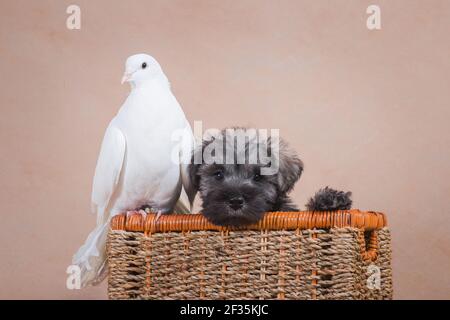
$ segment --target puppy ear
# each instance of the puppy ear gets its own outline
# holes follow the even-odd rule
[[[285,142],[281,140],[279,148],[279,161],[278,184],[281,192],[286,193],[290,192],[293,188],[295,184],[299,179],[303,171],[304,166],[303,162],[299,159],[298,155],[293,150],[289,148]]]
[[[199,171],[199,170],[203,163],[204,159],[203,160],[203,155],[205,147],[215,140],[212,138],[209,140],[203,140],[202,144],[195,148],[192,155],[190,163],[188,167],[188,170],[189,178],[191,182],[193,189],[197,192],[199,191],[201,174],[200,176]]]

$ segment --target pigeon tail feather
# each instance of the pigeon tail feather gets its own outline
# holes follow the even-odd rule
[[[82,287],[93,284],[94,285],[99,284],[104,278],[106,274],[106,251],[105,247],[109,223],[109,222],[97,226],[89,235],[84,244],[73,257],[72,263],[80,268],[81,282]]]

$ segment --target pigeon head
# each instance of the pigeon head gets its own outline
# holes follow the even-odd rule
[[[164,74],[159,64],[152,56],[145,54],[137,54],[129,57],[126,62],[125,67],[125,72],[122,78],[122,84],[126,82],[130,82],[133,86],[137,86],[150,80],[155,79],[161,77],[165,78]]]

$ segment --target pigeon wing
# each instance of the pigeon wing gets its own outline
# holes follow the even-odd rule
[[[111,123],[108,127],[105,133],[95,171],[92,190],[92,209],[93,213],[97,213],[97,224],[105,223],[110,217],[106,214],[109,204],[119,182],[125,156],[126,145],[126,141],[122,131]]]
[[[123,133],[111,122],[105,133],[96,167],[93,183],[92,198],[92,211],[97,214],[97,226],[89,235],[87,239],[73,257],[72,262],[80,267],[81,275],[81,283],[83,287],[89,284],[94,284],[102,280],[102,274],[104,276],[106,257],[105,245],[110,215],[110,203],[118,186],[125,156],[126,142]]]

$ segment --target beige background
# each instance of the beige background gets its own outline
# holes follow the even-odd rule
[[[1,0],[0,5],[0,119],[1,165],[0,298],[106,298],[106,285],[72,292],[65,288],[66,270],[72,255],[94,225],[95,217],[89,213],[91,181],[104,129],[124,100],[129,89],[119,83],[127,56],[140,52],[150,53],[160,61],[189,120],[202,120],[205,128],[244,125],[262,128],[280,128],[282,136],[298,151],[306,165],[305,173],[292,194],[301,208],[316,189],[326,185],[353,191],[355,207],[387,212],[393,233],[395,298],[450,298],[450,214],[449,210],[450,176],[450,62],[449,57],[450,1],[440,1],[342,1],[172,1],[49,1]],[[66,7],[72,3],[80,4],[82,11],[82,30],[73,32],[65,28]],[[365,25],[367,5],[378,3],[382,10],[382,31],[369,31]]]

